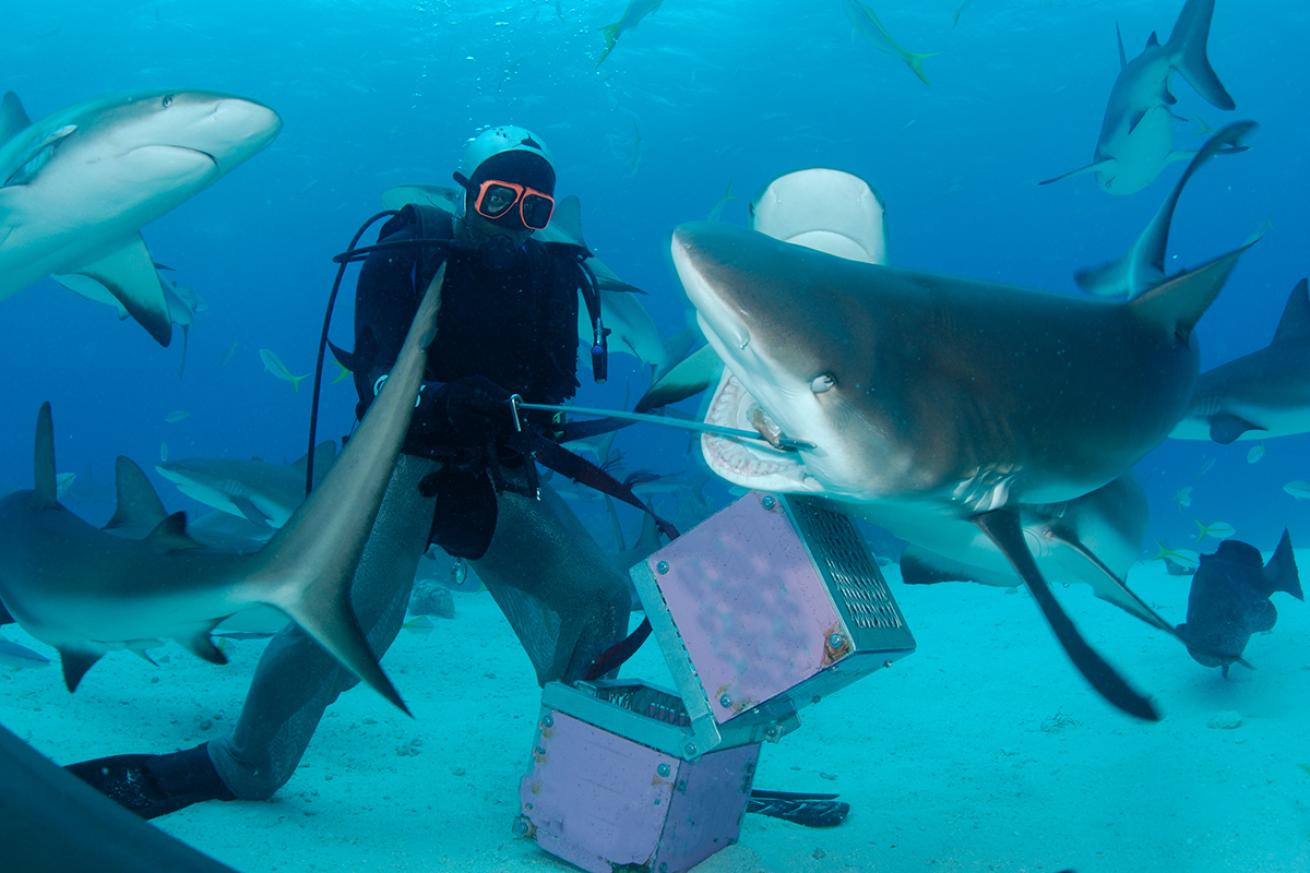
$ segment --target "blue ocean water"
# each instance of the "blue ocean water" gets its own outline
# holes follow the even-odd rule
[[[770,179],[792,169],[825,164],[868,178],[888,203],[890,257],[897,265],[1074,293],[1071,270],[1115,256],[1136,236],[1182,167],[1173,164],[1150,189],[1130,197],[1107,196],[1086,176],[1041,189],[1034,182],[1088,161],[1116,64],[1115,23],[1133,54],[1153,29],[1166,33],[1178,11],[1174,2],[981,2],[966,4],[952,28],[956,1],[878,4],[887,28],[907,48],[940,53],[925,63],[932,87],[851,27],[840,3],[670,2],[622,37],[613,55],[598,69],[599,26],[620,16],[622,3],[291,2],[274,4],[177,2],[21,4],[9,10],[4,86],[19,94],[33,118],[110,91],[198,87],[249,96],[278,110],[286,125],[273,145],[211,189],[144,229],[153,254],[208,303],[193,331],[186,376],[177,376],[179,349],[158,349],[136,328],[44,281],[3,305],[0,360],[10,374],[4,444],[26,447],[30,414],[44,398],[55,402],[60,470],[80,473],[82,498],[104,496],[116,453],[151,461],[165,444],[173,457],[215,454],[291,459],[301,452],[308,397],[264,373],[257,349],[272,348],[297,373],[309,371],[332,268],[330,261],[390,185],[446,183],[465,139],[482,125],[512,120],[540,132],[557,155],[561,190],[581,195],[589,242],[625,279],[648,290],[647,306],[671,334],[685,327],[686,305],[667,255],[670,230],[679,222],[704,217],[732,185],[724,220],[745,222],[745,205]],[[1201,142],[1204,126],[1247,117],[1262,124],[1250,153],[1206,166],[1184,196],[1170,247],[1172,266],[1191,265],[1232,247],[1269,222],[1265,238],[1248,255],[1201,326],[1203,367],[1265,345],[1289,289],[1303,273],[1308,165],[1306,40],[1310,14],[1302,5],[1268,1],[1218,4],[1209,54],[1239,109],[1221,114],[1179,82],[1180,148]],[[1308,536],[1307,511],[1280,490],[1285,481],[1307,477],[1304,437],[1272,441],[1259,464],[1246,464],[1248,445],[1168,443],[1139,466],[1153,501],[1152,537],[1181,544],[1204,522],[1222,520],[1262,544],[1284,526]],[[651,431],[626,436],[629,454],[662,471],[679,468],[686,441],[673,435]],[[643,389],[641,372],[619,360],[630,376],[581,393],[584,402],[617,403]],[[352,396],[344,382],[326,391],[323,420],[327,435],[347,427]],[[0,457],[0,482],[28,478],[26,450]],[[349,339],[349,292],[332,335]],[[1171,497],[1193,484],[1192,505],[1182,510]],[[173,409],[191,412],[181,423],[164,423]]]
[[[152,253],[208,304],[192,329],[186,372],[179,377],[180,342],[161,350],[139,328],[45,280],[0,305],[0,365],[7,374],[0,446],[0,494],[30,481],[32,420],[43,399],[54,403],[59,470],[78,474],[69,503],[96,521],[111,511],[113,458],[224,456],[290,460],[303,453],[309,396],[266,373],[258,350],[270,348],[297,374],[310,372],[336,254],[394,184],[447,184],[465,139],[484,125],[509,121],[539,131],[556,155],[561,191],[581,196],[588,242],[621,277],[649,292],[644,302],[669,336],[686,328],[687,305],[668,257],[669,235],[677,223],[706,217],[730,188],[722,218],[744,225],[749,200],[779,174],[809,166],[841,167],[870,181],[888,203],[889,255],[895,265],[1076,294],[1072,271],[1119,255],[1148,220],[1184,165],[1172,164],[1149,189],[1125,198],[1106,195],[1086,176],[1039,188],[1036,182],[1088,162],[1116,69],[1115,23],[1133,54],[1154,30],[1167,34],[1182,0],[934,0],[882,0],[874,5],[897,40],[913,50],[940,53],[924,62],[931,87],[851,27],[838,0],[819,3],[667,0],[598,67],[600,26],[621,16],[624,2],[477,2],[85,2],[9,5],[0,88],[16,91],[34,118],[106,93],[144,89],[213,89],[250,97],[276,109],[285,126],[269,149],[144,230]],[[1267,344],[1292,285],[1308,272],[1310,150],[1310,7],[1282,0],[1219,0],[1208,54],[1239,108],[1220,113],[1178,81],[1179,147],[1199,146],[1207,129],[1242,117],[1260,122],[1250,152],[1206,165],[1184,195],[1170,246],[1171,269],[1202,262],[1267,228],[1199,327],[1203,370]],[[1289,480],[1310,479],[1310,436],[1269,440],[1258,463],[1247,461],[1252,444],[1166,443],[1138,464],[1153,507],[1144,556],[1155,542],[1207,551],[1216,541],[1196,542],[1197,523],[1227,522],[1244,539],[1267,551],[1285,526],[1299,546],[1310,542],[1310,507],[1282,491]],[[691,467],[684,436],[636,428],[621,437],[627,466],[671,473]],[[581,404],[620,406],[645,389],[644,373],[631,358],[616,355],[609,385],[590,386],[583,361]],[[349,381],[326,387],[320,433],[327,437],[348,431],[355,399]],[[350,285],[334,320],[333,338],[350,344]],[[161,481],[169,508],[195,508]],[[1174,500],[1190,486],[1189,507]]]

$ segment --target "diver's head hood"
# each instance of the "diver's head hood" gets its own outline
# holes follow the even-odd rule
[[[488,127],[467,142],[457,173],[469,181],[475,192],[484,180],[495,178],[518,183],[552,195],[555,188],[555,173],[550,151],[542,140],[527,129],[513,125]],[[465,214],[464,204],[460,204],[459,214]]]

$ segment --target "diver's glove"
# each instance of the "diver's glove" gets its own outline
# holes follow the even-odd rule
[[[433,413],[443,418],[448,436],[461,443],[478,444],[493,442],[514,432],[514,418],[510,403],[511,393],[484,376],[476,375],[443,384],[433,391],[427,391],[426,403],[430,403]]]

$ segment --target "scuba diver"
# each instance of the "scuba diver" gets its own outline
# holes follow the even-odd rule
[[[560,404],[576,391],[579,295],[583,297],[594,330],[593,376],[604,380],[605,345],[596,287],[580,246],[539,242],[532,234],[548,225],[554,208],[555,170],[542,140],[519,126],[487,128],[468,142],[455,177],[462,192],[453,214],[410,203],[389,219],[364,263],[356,288],[355,349],[336,354],[354,373],[360,419],[385,382],[424,292],[444,262],[446,269],[437,328],[414,418],[353,583],[352,600],[357,619],[379,657],[395,639],[403,622],[418,562],[431,543],[468,562],[500,606],[535,667],[538,684],[595,675],[597,659],[626,634],[630,606],[627,576],[599,548],[560,497],[538,480],[532,447],[559,436],[560,422],[544,414],[522,413],[522,430],[510,407],[511,394],[535,403]],[[327,706],[358,680],[293,624],[269,640],[233,732],[193,748],[162,755],[119,755],[69,765],[67,769],[142,818],[153,818],[205,800],[267,800],[291,778]]]

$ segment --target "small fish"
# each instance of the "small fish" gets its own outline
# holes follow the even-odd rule
[[[899,45],[873,10],[867,5],[856,0],[844,0],[848,17],[856,28],[874,41],[875,45],[899,56],[917,77],[926,85],[931,85],[922,67],[923,60],[934,56],[938,53],[920,53],[912,52]]]
[[[239,340],[233,340],[227,349],[219,365],[220,367],[225,367],[230,361],[242,344]]]
[[[412,632],[424,635],[430,634],[433,630],[435,625],[431,617],[425,615],[421,615],[410,619],[403,624],[402,627]]]
[[[168,443],[161,441],[160,448],[160,459],[161,463],[165,463],[168,461],[169,453]]]
[[[606,60],[615,47],[619,38],[623,33],[635,28],[645,17],[655,12],[662,4],[663,0],[630,0],[621,17],[618,21],[602,27],[601,31],[605,41],[605,47],[597,63],[597,68]]]
[[[1258,444],[1250,449],[1247,454],[1247,459],[1248,464],[1255,464],[1265,455],[1265,448],[1263,444]]]
[[[1210,456],[1205,459],[1198,471],[1198,477],[1206,475],[1213,467],[1216,461],[1216,457]]]
[[[50,660],[41,654],[21,645],[0,638],[0,665],[12,671],[17,671],[49,664]]]
[[[170,424],[180,422],[186,419],[190,416],[190,412],[186,410],[179,410],[170,411],[165,417],[165,422]]]
[[[1196,539],[1199,541],[1209,537],[1222,540],[1231,537],[1235,534],[1235,530],[1230,524],[1219,521],[1206,525],[1197,520],[1196,523],[1199,529]]]
[[[1189,549],[1173,549],[1160,542],[1157,542],[1157,552],[1151,559],[1165,561],[1167,568],[1170,562],[1193,571],[1199,564],[1199,553]]]
[[[56,478],[56,482],[57,498],[62,501],[67,495],[71,489],[77,477],[77,473],[59,473]]]
[[[959,21],[962,14],[972,3],[972,0],[965,0],[956,9],[953,14],[953,22],[952,29],[958,27]]]
[[[1295,480],[1285,484],[1282,489],[1297,500],[1310,499],[1310,482],[1303,480]]]
[[[298,391],[299,383],[307,378],[308,374],[297,376],[292,373],[274,352],[268,349],[260,349],[259,354],[266,371],[278,379],[289,382],[292,386],[294,391]]]
[[[1178,490],[1174,496],[1174,500],[1180,508],[1190,507],[1191,505],[1193,486],[1186,486]]]

